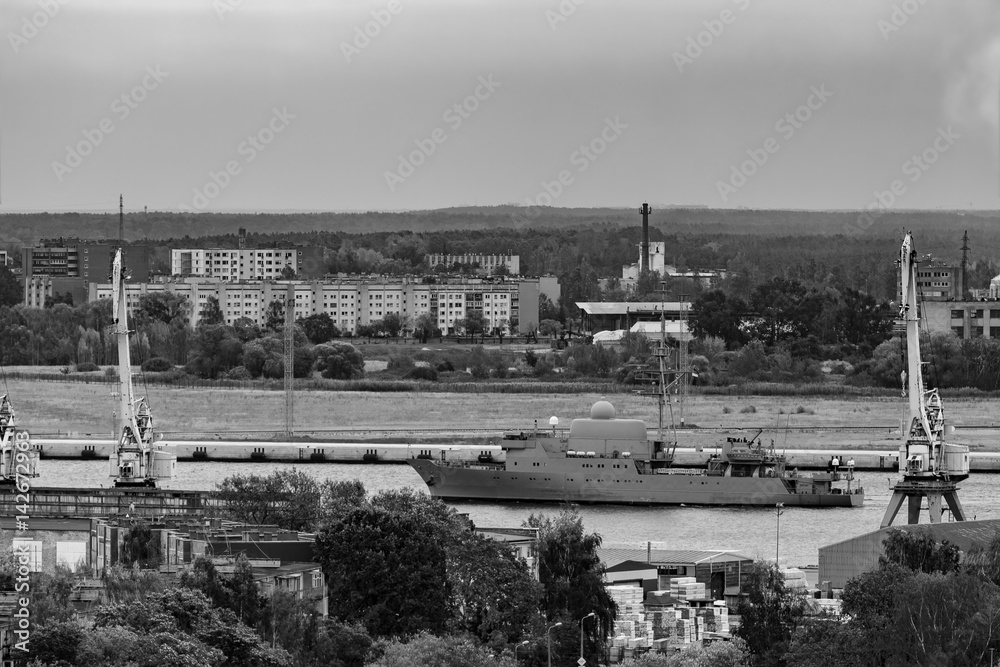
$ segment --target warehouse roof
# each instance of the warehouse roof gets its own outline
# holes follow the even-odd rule
[[[598,555],[609,569],[627,561],[631,561],[656,566],[679,565],[677,564],[694,565],[705,563],[718,563],[744,561],[753,561],[750,557],[729,550],[682,550],[650,549],[647,556],[647,549],[641,548],[629,548],[603,547],[598,550]]]
[[[689,302],[678,302],[668,301],[663,303],[657,302],[576,302],[576,306],[589,315],[622,315],[640,312],[659,312],[663,310],[667,312],[677,312],[691,308]]]

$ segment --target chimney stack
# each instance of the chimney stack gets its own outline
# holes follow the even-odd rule
[[[642,240],[640,262],[640,272],[650,270],[649,237],[649,231],[648,218],[651,210],[648,204],[644,202],[640,211],[642,215]]]

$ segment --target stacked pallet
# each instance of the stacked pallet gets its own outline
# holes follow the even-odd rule
[[[670,579],[670,585],[669,594],[676,599],[683,601],[695,599],[705,599],[707,595],[706,587],[704,583],[700,583],[693,577],[675,577]]]
[[[635,586],[609,586],[605,588],[618,607],[618,617],[614,625],[614,636],[612,640],[612,646],[632,649],[649,647],[653,637],[653,630],[652,625],[647,618],[643,601],[643,589]]]

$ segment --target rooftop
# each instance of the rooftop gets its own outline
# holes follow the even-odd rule
[[[752,561],[753,558],[729,550],[681,550],[653,549],[618,547],[601,547],[598,552],[601,559],[609,569],[624,562],[629,561],[656,566],[685,565],[695,565],[703,563],[718,563],[744,561]]]

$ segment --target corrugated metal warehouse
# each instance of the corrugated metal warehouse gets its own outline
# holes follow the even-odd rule
[[[843,588],[847,581],[863,573],[877,568],[879,558],[883,553],[883,542],[891,529],[908,531],[919,530],[927,531],[938,543],[945,539],[956,545],[964,553],[976,545],[986,547],[1000,532],[1000,520],[983,520],[934,524],[901,525],[888,527],[820,548],[819,553],[819,582],[829,581],[834,588]]]

